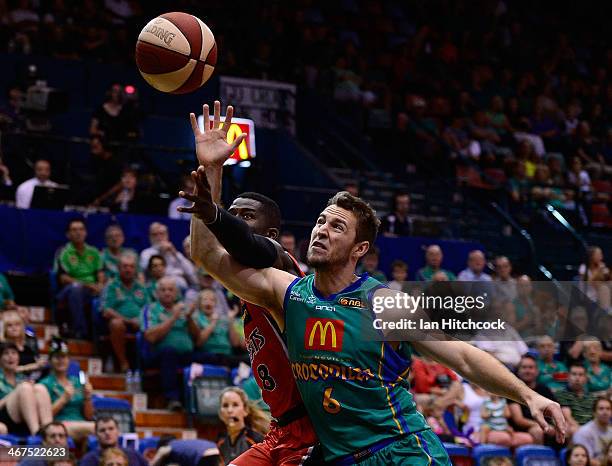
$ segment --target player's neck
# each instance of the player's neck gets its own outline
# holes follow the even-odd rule
[[[352,283],[358,279],[354,272],[354,267],[350,268],[346,267],[340,270],[335,269],[325,270],[315,270],[315,274],[314,285],[320,294],[326,297],[340,292],[346,288]]]

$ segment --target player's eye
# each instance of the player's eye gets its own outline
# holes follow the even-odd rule
[[[316,223],[320,225],[324,223],[325,222],[324,218],[320,217],[318,218]]]

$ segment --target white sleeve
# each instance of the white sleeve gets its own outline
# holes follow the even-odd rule
[[[30,206],[33,193],[33,188],[31,189],[30,183],[24,182],[17,188],[16,193],[16,207],[23,209],[28,209]]]
[[[181,198],[176,198],[169,204],[168,213],[168,217],[172,219],[181,219],[181,213],[177,211],[177,207],[181,204]]]

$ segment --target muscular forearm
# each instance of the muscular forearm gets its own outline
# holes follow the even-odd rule
[[[222,183],[223,169],[223,165],[213,165],[211,166],[206,166],[206,176],[210,186],[211,190],[211,197],[214,203],[220,206],[221,202]]]

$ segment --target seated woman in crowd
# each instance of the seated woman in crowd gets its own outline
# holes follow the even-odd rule
[[[222,462],[221,464],[228,464],[254,444],[262,441],[269,428],[269,416],[252,402],[248,400],[246,393],[238,387],[228,387],[221,393],[220,400],[219,416],[227,431],[219,436],[217,443]]]
[[[50,374],[39,382],[45,386],[50,396],[52,404],[52,412],[55,420],[63,422],[67,429],[70,436],[77,442],[84,440],[90,434],[94,434],[94,422],[91,422],[94,413],[92,401],[92,386],[88,383],[82,384],[78,377],[68,375],[69,362],[69,352],[67,343],[59,338],[53,338],[49,352]]]
[[[100,462],[100,466],[129,466],[129,459],[126,453],[119,448],[107,448],[102,451]]]
[[[583,355],[585,359],[584,365],[587,371],[588,379],[587,388],[589,392],[604,392],[612,386],[612,372],[609,366],[601,361],[602,349],[602,344],[596,337],[586,338],[583,344]]]
[[[146,272],[146,281],[145,286],[147,290],[149,299],[150,301],[154,301],[157,299],[156,292],[157,282],[166,275],[166,261],[164,257],[160,255],[153,255],[149,260]]]
[[[14,343],[17,348],[19,355],[19,363],[18,372],[30,372],[39,370],[46,366],[46,361],[39,356],[37,341],[35,336],[26,331],[25,322],[17,311],[7,311],[2,314],[3,330],[2,340]]]
[[[25,376],[17,372],[19,357],[18,349],[13,342],[5,342],[0,347],[0,423],[4,424],[9,434],[21,436],[35,435],[41,427],[52,421],[51,410],[51,402],[48,394],[44,387],[38,384],[34,384],[26,380]]]
[[[590,466],[590,460],[587,448],[580,444],[575,444],[568,448],[565,453],[565,464],[568,466]]]

